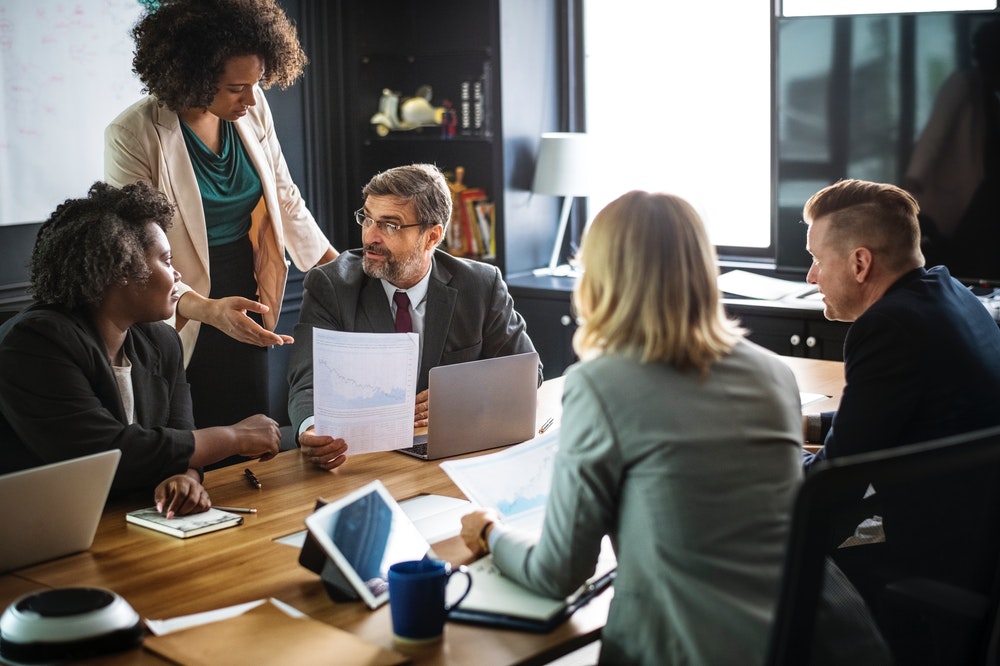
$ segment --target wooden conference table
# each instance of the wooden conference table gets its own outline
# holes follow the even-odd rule
[[[220,608],[268,597],[278,598],[314,618],[346,630],[370,642],[409,655],[415,664],[543,664],[599,638],[613,592],[604,593],[551,633],[541,635],[451,623],[447,625],[443,641],[430,647],[408,648],[393,644],[388,605],[372,612],[361,602],[331,602],[317,575],[297,564],[299,549],[274,540],[304,530],[304,521],[318,498],[335,498],[378,478],[398,501],[424,493],[463,497],[436,462],[425,462],[392,452],[356,456],[332,473],[317,469],[296,451],[285,452],[268,462],[248,464],[261,481],[262,490],[249,487],[241,465],[210,471],[204,481],[215,505],[256,507],[259,513],[246,516],[241,527],[183,540],[125,523],[125,512],[139,507],[142,502],[112,502],[106,509],[91,550],[0,576],[0,609],[22,594],[49,587],[94,586],[109,588],[123,596],[143,618],[163,619]],[[798,358],[785,358],[797,376],[801,391],[829,395],[829,399],[808,405],[807,412],[835,408],[843,385],[842,363]],[[552,416],[559,423],[562,378],[546,381],[539,391],[537,426]],[[87,662],[105,664],[160,664],[164,661],[148,651],[137,649]],[[437,553],[455,563],[470,560],[471,554],[456,536],[436,546]]]

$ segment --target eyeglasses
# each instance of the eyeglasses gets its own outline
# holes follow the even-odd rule
[[[424,226],[422,223],[418,223],[401,225],[382,221],[377,221],[365,214],[363,209],[358,209],[354,214],[357,224],[365,230],[376,224],[380,232],[388,236],[391,236],[406,228]]]

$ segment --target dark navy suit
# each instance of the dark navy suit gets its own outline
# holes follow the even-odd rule
[[[842,456],[931,440],[1000,424],[1000,329],[984,305],[941,266],[927,270],[920,268],[907,273],[853,323],[847,335],[844,348],[846,384],[838,411],[824,415],[825,444],[814,460]],[[992,547],[975,535],[977,524],[990,511],[1000,485],[995,473],[986,469],[981,473],[948,479],[931,487],[897,492],[875,489],[884,521],[887,554],[892,562],[906,561],[909,574],[942,576],[957,583],[978,586],[994,565],[986,558]],[[860,556],[864,548],[851,556]]]

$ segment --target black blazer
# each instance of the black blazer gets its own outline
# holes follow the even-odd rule
[[[136,413],[135,423],[128,425],[115,377],[102,341],[87,316],[58,306],[35,304],[0,327],[0,474],[116,448],[123,453],[112,488],[116,491],[150,489],[170,475],[184,472],[194,451],[193,422],[189,387],[185,380],[180,341],[174,329],[162,322],[135,325],[127,333],[124,350],[130,361]]]

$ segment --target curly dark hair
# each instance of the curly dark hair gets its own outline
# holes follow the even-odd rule
[[[118,189],[101,181],[91,185],[86,199],[68,199],[60,204],[39,230],[32,253],[30,293],[40,302],[60,304],[73,309],[99,306],[109,286],[126,279],[144,281],[152,274],[146,260],[146,251],[154,241],[146,225],[153,222],[166,231],[171,223],[175,208],[164,195],[147,183],[140,182]]]
[[[133,69],[144,84],[144,91],[152,94],[163,104],[175,112],[208,107],[218,92],[218,83],[229,60],[234,57],[256,55],[262,58],[265,70],[260,85],[266,89],[277,83],[284,90],[301,76],[307,59],[299,43],[295,27],[274,0],[162,0],[159,7],[146,13],[132,30],[136,45]]]

